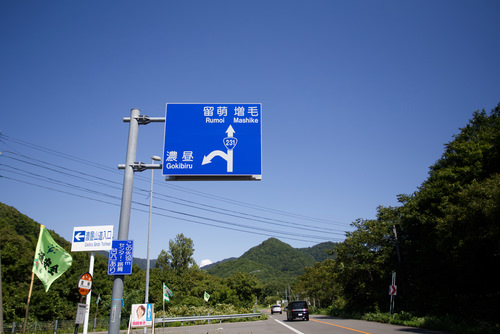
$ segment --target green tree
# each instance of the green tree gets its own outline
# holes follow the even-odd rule
[[[167,258],[171,267],[178,272],[182,272],[188,269],[190,265],[195,265],[195,262],[193,258],[194,251],[194,247],[192,239],[186,237],[181,233],[176,236],[175,240],[169,240],[169,251],[167,254]]]
[[[311,299],[313,305],[319,308],[337,304],[337,300],[341,297],[341,287],[339,284],[338,274],[335,270],[335,260],[331,259],[328,259],[322,262],[317,262],[314,266],[305,268],[305,274],[298,278],[299,282],[296,284],[295,289],[300,295],[307,296]]]
[[[404,281],[408,289],[406,293],[409,309],[420,313],[443,314],[454,314],[463,317],[493,320],[500,310],[495,300],[499,299],[499,288],[477,289],[477,284],[490,287],[497,286],[492,270],[500,265],[500,239],[498,224],[500,203],[499,188],[500,160],[500,104],[489,115],[484,111],[476,111],[470,121],[452,141],[445,145],[445,151],[440,159],[430,168],[429,177],[414,194],[400,196],[400,233],[403,271],[405,274]]]
[[[358,220],[352,224],[356,228],[353,232],[348,232],[345,241],[339,244],[336,248],[335,270],[338,276],[339,282],[342,286],[343,296],[346,302],[347,311],[365,312],[374,310],[387,300],[387,287],[390,282],[391,274],[394,267],[395,247],[392,223],[382,220],[381,216],[387,211],[392,209],[379,207],[378,212],[379,219],[373,220]]]
[[[257,277],[248,273],[237,272],[233,274],[233,275],[226,279],[227,286],[233,290],[238,298],[239,302],[238,306],[242,306],[249,307],[254,304],[256,299],[262,292],[262,286]]]
[[[155,265],[156,268],[160,268],[162,270],[167,270],[171,269],[170,263],[168,258],[168,254],[163,248],[157,258],[157,262],[156,260]]]

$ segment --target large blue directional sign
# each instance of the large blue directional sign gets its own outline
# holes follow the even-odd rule
[[[262,145],[261,131],[262,125],[262,107],[260,103],[245,103],[241,104],[219,103],[204,103],[186,104],[168,103],[166,107],[165,137],[163,163],[163,173],[168,179],[245,179],[260,180],[262,175],[261,149]]]

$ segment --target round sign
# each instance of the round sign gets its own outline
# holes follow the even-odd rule
[[[79,293],[83,296],[87,295],[90,291],[92,286],[92,276],[89,272],[82,274],[80,278],[78,283]]]

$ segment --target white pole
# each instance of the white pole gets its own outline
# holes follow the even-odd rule
[[[153,181],[154,169],[151,169],[151,175],[150,194],[149,217],[148,229],[147,254],[146,278],[145,295],[145,304],[148,304],[149,284],[150,262],[150,246],[151,224],[152,209],[153,187]],[[156,159],[156,161],[162,160],[161,159],[161,158],[157,156],[151,156],[152,161],[152,165]],[[144,334],[148,333],[147,332],[147,327],[144,327]],[[154,323],[153,326],[154,328]]]
[[[139,126],[138,119],[140,113],[140,109],[131,109],[129,132],[124,177],[119,225],[118,240],[127,240],[128,238],[132,200],[134,172],[133,165],[135,161],[137,149],[138,130]],[[119,334],[123,294],[124,280],[124,275],[115,275],[113,281],[113,286],[110,313],[110,317],[108,334]]]
[[[84,324],[83,330],[83,334],[87,334],[88,328],[89,315],[90,311],[91,295],[91,291],[93,290],[90,290],[86,297],[86,308]],[[89,272],[92,277],[93,277],[94,262],[94,253],[92,250],[91,254],[89,268]]]

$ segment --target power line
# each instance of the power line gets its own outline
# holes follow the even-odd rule
[[[259,228],[257,231],[255,228],[239,224],[228,222],[218,219],[209,218],[196,215],[154,206],[153,206],[156,210],[174,213],[186,217],[180,217],[154,212],[155,215],[194,223],[209,226],[231,230],[271,237],[279,237],[285,239],[293,240],[312,243],[317,242],[312,240],[319,240],[328,241],[332,238],[326,238],[310,235],[306,235],[265,229]],[[1,178],[23,183],[45,189],[98,202],[101,203],[116,206],[120,206],[120,204],[107,201],[62,190],[18,179],[3,175],[0,175]],[[117,200],[121,198],[114,196],[82,188],[82,189],[94,194],[99,194]],[[147,207],[147,205],[133,200],[132,204],[135,205]],[[149,210],[143,210],[133,207],[132,209],[136,211],[147,212]],[[203,222],[197,221],[191,218],[203,219]],[[214,223],[208,223],[204,220],[210,221]],[[269,233],[257,232],[259,231],[264,231]],[[224,225],[216,225],[215,223],[222,224]]]
[[[309,238],[317,240],[333,240],[325,236],[325,234],[332,234],[345,235],[345,231],[322,227],[316,227],[310,224],[301,223],[299,227],[294,223],[284,220],[219,207],[163,194],[157,193],[155,198],[189,208],[254,222],[318,233],[322,233],[322,236],[273,230],[260,227],[258,230],[280,235],[284,238],[296,237]],[[51,173],[57,173],[73,180],[80,180],[87,183],[117,190],[121,190],[122,183],[88,173],[80,171],[42,160],[33,158],[24,154],[11,151],[3,151],[9,154],[2,156],[31,167],[45,170]],[[214,195],[196,191],[177,186],[170,187],[187,193],[243,207],[281,215],[297,219],[304,219],[322,223],[330,221],[263,207]],[[61,158],[110,172],[118,176],[123,176],[118,171],[107,166],[63,153],[34,144],[0,134],[0,140],[3,144],[7,140],[32,149],[57,156]],[[67,187],[82,192],[113,199],[119,201],[120,197],[71,183],[62,181],[36,173],[27,173],[21,174],[19,169],[2,169],[2,170],[27,177],[36,178],[42,181],[56,184],[61,187]],[[220,224],[228,224],[234,227],[249,229],[251,232],[255,227],[242,224],[238,224],[179,211],[155,207],[156,210],[162,210],[192,218],[207,220]],[[135,192],[141,192],[149,194],[149,190],[136,187]],[[63,191],[65,193],[88,199],[96,200],[96,199]],[[60,191],[50,187],[44,187],[51,190]],[[17,180],[28,184],[35,185],[29,182]],[[133,203],[137,205],[145,205],[138,202]],[[107,200],[102,203],[111,204]],[[141,179],[140,174],[137,179]],[[177,219],[181,217],[171,217]]]
[[[233,199],[227,198],[221,196],[190,189],[170,183],[154,183],[160,186],[174,189],[194,195],[206,198],[218,200],[218,201],[253,209],[281,215],[293,218],[311,221],[331,225],[339,225],[345,228],[346,224],[341,222],[294,213],[244,202]],[[91,161],[65,153],[60,152],[16,138],[0,133],[0,140],[4,138],[15,143],[58,156],[62,158],[81,163],[86,165],[105,170],[121,176],[122,174],[115,169],[108,166]],[[147,182],[146,178],[138,174],[135,178]]]
[[[175,197],[162,194],[158,194],[155,198],[188,207],[237,218],[268,224],[275,225],[307,231],[310,231],[325,234],[325,233],[342,235],[345,233],[325,228],[320,229],[308,227],[302,224],[299,226],[290,222],[236,211],[198,203],[186,200],[179,200]],[[103,179],[87,173],[80,173],[89,177],[80,176],[78,171],[63,167],[37,159],[30,159],[29,157],[9,151],[4,152],[15,154],[30,160],[37,161],[38,163],[23,160],[5,155],[4,157],[33,166],[68,176],[107,187],[111,187],[117,190],[121,190],[120,183]],[[64,183],[68,186],[77,189],[84,190],[88,192],[92,192],[106,196],[106,195],[93,190],[68,183]],[[37,176],[44,181],[51,180],[55,183],[64,184],[56,179],[46,177],[36,173],[30,173],[34,176]],[[143,192],[149,194],[149,190],[138,188],[134,192]],[[107,181],[115,185],[112,185],[102,182],[99,180]],[[90,178],[97,178],[98,181],[93,180]],[[46,166],[47,165],[54,166],[54,168]],[[189,204],[180,202],[182,201],[190,203]]]

